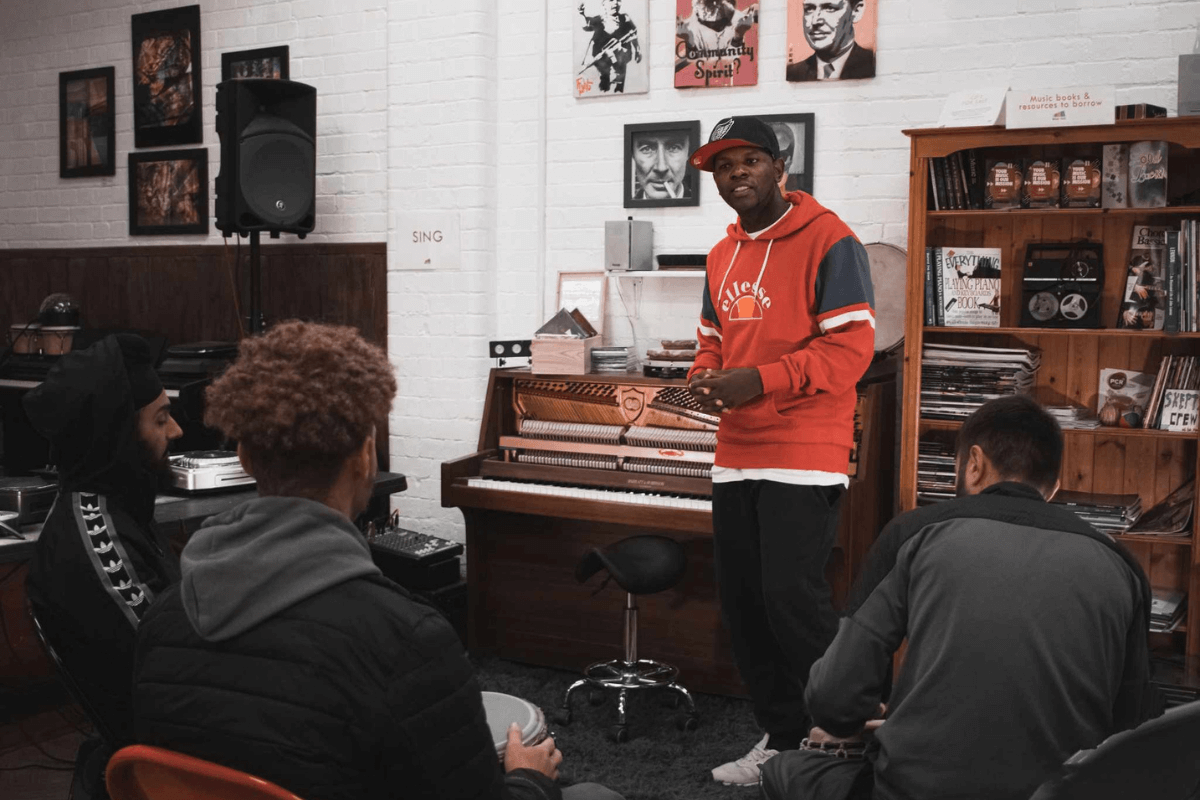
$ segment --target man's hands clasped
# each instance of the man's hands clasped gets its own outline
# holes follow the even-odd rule
[[[720,414],[725,411],[742,405],[762,395],[763,391],[761,376],[757,368],[737,368],[739,369],[717,370],[708,369],[695,374],[689,384],[690,393],[699,401],[702,410],[708,413]]]

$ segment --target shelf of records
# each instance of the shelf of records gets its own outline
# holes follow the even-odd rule
[[[1188,479],[1157,504],[1146,510],[1139,494],[1116,494],[1061,490],[1051,499],[1052,503],[1066,507],[1098,530],[1119,539],[1181,545],[1191,545],[1195,480]],[[917,506],[934,504],[955,497],[956,476],[955,453],[953,440],[930,437],[919,440],[917,466]]]
[[[1168,189],[1170,145],[1163,141],[1140,141],[1082,147],[1076,152],[1059,156],[1015,158],[1005,157],[1002,149],[957,151],[948,156],[928,158],[929,210],[936,212],[963,211],[1006,211],[1060,209],[1068,210],[1163,209],[1168,208]],[[1191,195],[1184,195],[1183,199],[1192,200]]]
[[[1090,330],[1195,334],[1200,331],[1200,220],[1188,219],[1173,225],[1135,224],[1132,229],[1129,256],[1118,312],[1111,328],[1104,327],[1101,306],[1106,268],[1102,243],[1089,241],[1028,243],[1026,248],[1021,279],[1020,329],[1077,332]],[[1014,330],[1000,327],[1005,275],[1002,248],[943,246],[925,248],[924,325],[928,328],[967,328],[975,330]]]
[[[1095,410],[1072,404],[1046,406],[1066,432],[1084,431],[1102,435],[1144,435],[1193,439],[1200,428],[1200,356],[1165,355],[1155,373],[1144,373],[1122,368],[1100,368]],[[1005,396],[1031,393],[1041,364],[1041,351],[1036,348],[973,346],[925,342],[921,367],[920,418],[925,429],[953,429],[985,402]]]

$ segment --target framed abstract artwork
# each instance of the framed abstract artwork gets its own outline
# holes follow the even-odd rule
[[[699,205],[699,175],[687,158],[700,142],[700,124],[698,120],[689,121],[643,124],[626,124],[624,130],[624,204],[625,208],[692,206]]]
[[[208,151],[204,148],[178,150],[163,150],[128,154],[128,162],[130,235],[191,234],[206,234],[209,230],[208,199]]]
[[[115,124],[114,101],[115,68],[109,67],[59,73],[60,141],[60,177],[69,178],[115,174]]]
[[[203,139],[201,91],[200,30],[200,7],[195,5],[132,16],[133,92],[135,147],[145,147],[201,143]]]
[[[281,46],[222,53],[221,58],[221,81],[239,78],[289,79],[289,46]]]

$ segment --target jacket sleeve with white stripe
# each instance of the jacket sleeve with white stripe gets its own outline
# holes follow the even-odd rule
[[[868,258],[864,247],[854,236],[848,234],[831,246],[819,264],[815,286],[816,316],[821,335],[812,339],[802,348],[773,363],[759,366],[764,393],[779,392],[794,395],[810,395],[822,392],[840,394],[851,390],[865,372],[873,357],[875,324],[874,297]]]

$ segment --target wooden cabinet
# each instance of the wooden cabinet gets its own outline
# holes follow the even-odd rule
[[[1043,357],[1033,392],[1038,401],[1054,405],[1076,404],[1095,410],[1100,370],[1108,367],[1155,373],[1163,355],[1200,355],[1200,334],[1115,329],[1126,276],[1134,225],[1178,225],[1181,220],[1200,217],[1195,198],[1200,185],[1200,117],[1127,121],[1115,125],[1023,130],[985,128],[909,130],[911,149],[906,341],[902,403],[899,505],[902,512],[917,506],[917,444],[926,437],[952,438],[960,423],[920,419],[921,354],[926,343],[1040,348]],[[1099,159],[1103,145],[1144,140],[1169,141],[1168,207],[1155,209],[1081,209],[1071,208],[933,211],[929,199],[930,159],[977,148],[980,158],[1059,159],[1080,154]],[[1063,489],[1112,493],[1138,493],[1147,509],[1198,472],[1197,435],[1142,429],[1101,428],[1096,430],[1066,430],[1062,480]],[[1022,266],[1029,242],[1100,241],[1104,246],[1105,280],[1101,304],[1102,330],[1019,328]],[[925,247],[999,247],[1003,252],[1001,328],[953,328],[924,326]],[[1119,536],[1140,561],[1155,588],[1188,591],[1190,613],[1176,633],[1152,635],[1152,646],[1191,656],[1200,655],[1200,551],[1194,514],[1191,534],[1180,538]]]

